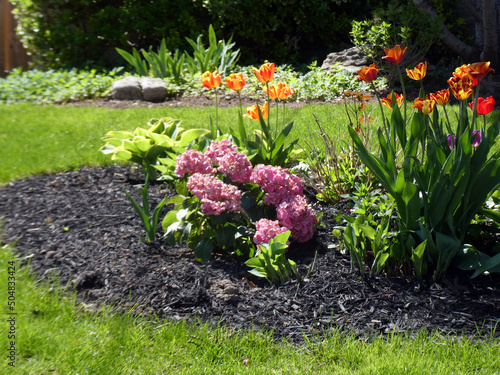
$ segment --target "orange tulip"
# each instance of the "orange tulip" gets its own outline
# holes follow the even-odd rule
[[[269,86],[269,88],[265,86],[261,88],[267,96],[268,94],[270,99],[274,99],[275,100],[280,99],[284,100],[286,99],[296,92],[296,91],[291,89],[288,84],[287,84],[280,82],[278,84]]]
[[[386,59],[391,63],[396,64],[401,62],[402,60],[407,47],[405,47],[402,51],[400,45],[396,45],[393,49],[387,49],[389,48],[384,49],[384,50],[387,55],[381,58]]]
[[[207,88],[210,89],[218,87],[221,83],[222,78],[217,70],[216,71],[212,73],[213,72],[208,71],[202,74],[201,79],[202,85]]]
[[[273,80],[274,75],[275,71],[275,64],[273,63],[266,63],[261,66],[259,70],[255,68],[253,68],[254,73],[257,79],[262,83],[266,84]]]
[[[414,104],[412,107],[416,108],[422,112],[423,113],[427,115],[432,112],[436,103],[435,102],[435,101],[431,99],[430,100],[428,96],[425,99],[421,98],[417,98],[414,100]]]
[[[471,64],[470,63],[470,67],[471,71],[469,73],[472,77],[474,79],[478,81],[479,81],[485,77],[490,71],[494,71],[493,69],[489,68],[490,64],[490,62],[479,62]]]
[[[244,115],[255,120],[260,120],[259,115],[258,108],[260,108],[260,110],[264,119],[268,119],[268,106],[267,102],[262,106],[258,105],[260,106],[255,105],[250,107],[247,107],[247,113]]]
[[[365,67],[358,71],[358,75],[356,78],[360,79],[366,82],[370,82],[376,79],[379,70],[377,66],[375,64],[371,64],[370,66]]]
[[[284,100],[288,98],[295,93],[296,93],[296,90],[291,89],[289,85],[288,84],[284,84],[279,98],[282,100]]]
[[[412,70],[406,69],[407,74],[410,79],[418,81],[423,79],[426,75],[427,69],[427,62],[421,62],[413,69]]]
[[[450,99],[450,90],[448,89],[444,89],[439,91],[438,91],[429,95],[431,99],[435,101],[437,105],[444,105],[448,103]]]
[[[226,77],[226,81],[225,84],[231,89],[235,91],[240,91],[244,86],[246,82],[247,78],[244,78],[242,73],[233,73]]]
[[[468,75],[463,75],[462,79],[459,75],[455,75],[448,80],[449,87],[454,96],[459,100],[464,100],[470,97],[473,92],[473,79]]]
[[[270,99],[272,99],[276,100],[280,98],[281,93],[283,89],[283,86],[284,84],[280,82],[279,84],[269,86],[269,88],[265,86],[262,87],[262,88],[265,94],[269,96]]]
[[[387,108],[392,109],[392,94],[390,94],[385,98],[381,99],[382,104],[386,106]],[[401,107],[404,97],[405,96],[395,93],[394,92],[395,95],[398,107]]]

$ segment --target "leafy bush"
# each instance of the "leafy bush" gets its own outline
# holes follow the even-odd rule
[[[51,70],[45,71],[35,70],[31,70],[24,72],[19,68],[13,71],[5,78],[0,78],[0,101],[9,104],[13,104],[23,102],[29,102],[37,104],[48,104],[65,102],[105,96],[110,93],[112,82],[116,80],[121,69],[116,69],[108,73],[99,73],[95,70],[85,71],[73,69],[68,71],[62,70],[57,71]]]
[[[331,51],[338,50],[341,42],[346,42],[351,20],[361,17],[368,17],[371,9],[364,0],[340,0],[330,1],[314,0],[306,3],[298,0],[219,0],[215,1],[185,0],[134,1],[130,0],[13,0],[14,9],[18,24],[18,33],[23,43],[36,58],[36,62],[46,68],[114,67],[121,58],[115,51],[116,47],[126,50],[131,46],[139,50],[158,45],[164,37],[169,50],[188,50],[190,46],[184,37],[195,39],[200,33],[205,35],[209,25],[213,24],[226,41],[232,37],[246,57],[245,65],[268,58],[283,63],[308,63],[314,59],[322,58]]]
[[[190,0],[161,0],[149,2],[126,0],[76,0],[72,1],[58,0],[13,0],[15,15],[18,21],[18,34],[22,42],[36,58],[36,62],[46,68],[58,69],[71,67],[82,68],[87,66],[102,67],[115,67],[119,58],[114,47],[127,48],[131,45],[139,49],[146,49],[150,44],[159,45],[162,38],[165,38],[167,46],[172,49],[188,47],[184,36],[195,37],[207,29],[210,23],[208,11],[198,2]]]

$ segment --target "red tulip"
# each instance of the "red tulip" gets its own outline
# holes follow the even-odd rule
[[[493,110],[495,106],[495,102],[494,98],[492,96],[485,98],[479,97],[477,100],[477,114],[480,115],[484,115],[488,114],[493,111]],[[473,102],[469,103],[469,106],[472,110],[474,105],[474,100]]]

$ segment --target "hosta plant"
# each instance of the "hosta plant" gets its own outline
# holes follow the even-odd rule
[[[149,128],[136,128],[133,132],[127,131],[111,131],[105,134],[103,140],[107,143],[101,148],[101,152],[112,155],[112,160],[123,161],[135,163],[141,166],[144,172],[148,174],[151,180],[156,180],[159,171],[161,171],[164,178],[171,180],[173,171],[174,159],[188,148],[188,146],[202,136],[208,133],[208,130],[200,129],[192,129],[186,130],[179,126],[180,121],[169,118],[162,118],[160,119],[151,119],[148,123]]]

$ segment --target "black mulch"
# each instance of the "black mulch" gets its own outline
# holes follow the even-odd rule
[[[61,284],[75,287],[80,299],[91,309],[103,302],[112,303],[121,308],[136,306],[138,311],[176,320],[197,317],[204,321],[220,322],[234,328],[264,327],[274,329],[275,336],[301,341],[302,334],[323,333],[337,327],[360,335],[401,331],[416,332],[421,329],[438,330],[443,333],[491,334],[500,318],[499,277],[483,276],[471,280],[464,274],[451,275],[441,283],[422,288],[415,281],[388,277],[361,278],[357,271],[351,271],[349,257],[327,247],[335,241],[331,233],[339,206],[323,206],[316,204],[315,209],[325,211],[322,221],[325,225],[309,243],[290,249],[290,256],[298,261],[300,271],[304,277],[312,266],[312,271],[303,283],[293,282],[277,287],[272,287],[249,274],[246,268],[234,260],[220,253],[208,265],[195,262],[188,248],[167,246],[159,237],[155,243],[145,243],[142,225],[124,194],[125,190],[136,194],[142,177],[130,167],[111,166],[82,169],[78,171],[33,177],[12,182],[0,188],[0,213],[3,222],[2,243],[11,243],[18,238],[16,249],[40,279],[48,279],[58,273]],[[152,203],[156,204],[164,195],[173,193],[166,185],[156,184],[151,186]],[[319,254],[313,266],[316,250]]]

